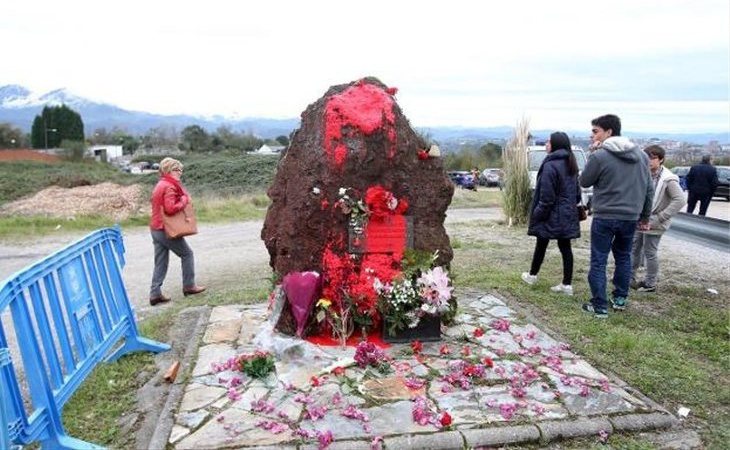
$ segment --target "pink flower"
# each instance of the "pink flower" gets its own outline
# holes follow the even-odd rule
[[[445,344],[440,347],[439,352],[442,355],[447,355],[451,353],[451,351],[447,345]]]
[[[514,415],[516,411],[517,407],[517,404],[513,403],[502,403],[504,404],[500,404],[500,413],[502,417],[506,420],[510,420]]]
[[[477,338],[482,337],[485,333],[483,329],[484,328],[478,327],[473,330],[473,336]]]
[[[373,450],[382,450],[382,445],[384,440],[382,436],[377,436],[372,439],[372,440],[370,444],[370,449]]]
[[[504,332],[508,331],[510,327],[510,322],[506,319],[496,319],[491,323],[491,327],[496,330]]]
[[[332,431],[328,430],[326,432],[322,432],[318,431],[317,435],[319,446],[318,445],[319,450],[323,450],[327,448],[332,443],[334,439]]]
[[[425,385],[426,381],[415,377],[411,377],[413,378],[408,378],[404,379],[404,385],[410,389],[415,390],[421,389],[424,385]]]
[[[609,434],[608,432],[604,430],[600,430],[598,434],[598,439],[602,444],[606,444],[608,442]]]

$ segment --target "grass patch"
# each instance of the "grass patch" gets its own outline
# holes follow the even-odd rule
[[[531,287],[520,281],[520,272],[528,270],[535,241],[527,236],[525,228],[498,227],[482,238],[476,238],[470,224],[456,224],[449,229],[452,239],[459,239],[465,244],[456,249],[452,267],[461,286],[497,291],[516,302],[553,330],[558,330],[576,351],[604,370],[610,371],[671,411],[676,411],[680,404],[693,410],[686,424],[699,431],[708,448],[721,448],[730,436],[730,386],[717,380],[726,380],[729,369],[730,341],[728,337],[728,313],[712,301],[704,301],[700,291],[690,289],[680,284],[672,286],[673,280],[664,283],[660,294],[631,294],[628,309],[622,313],[611,313],[608,321],[598,321],[580,311],[580,304],[590,298],[586,275],[589,259],[589,240],[586,235],[574,243],[575,272],[573,285],[577,296],[571,298],[552,293],[548,287],[560,281],[562,273],[561,260],[555,243],[550,246],[537,283]],[[615,448],[648,448],[645,443],[628,440]],[[727,280],[717,279],[713,284],[724,288],[718,297],[727,296]],[[652,314],[655,304],[661,304],[661,314]],[[471,245],[475,240],[483,245]]]
[[[72,220],[40,216],[14,216],[0,217],[0,239],[17,240],[31,236],[34,238],[55,233],[80,232],[90,232],[100,228],[112,226],[118,223],[125,229],[149,225],[149,215],[145,214],[131,217],[117,223],[113,219],[100,216],[78,216]],[[220,223],[236,221],[263,220],[268,206],[268,197],[262,192],[225,197],[203,196],[194,199],[196,214],[199,223]]]
[[[488,189],[483,188],[475,192],[470,190],[456,188],[450,205],[451,208],[467,208],[490,207],[502,206],[502,191],[495,189]]]

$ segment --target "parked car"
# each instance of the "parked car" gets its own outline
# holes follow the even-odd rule
[[[538,171],[547,153],[544,145],[537,145],[533,146],[528,146],[528,157],[530,184],[530,189],[534,191],[536,184]],[[576,158],[579,169],[579,174],[584,169],[587,159],[586,155],[582,148],[576,146],[572,146],[572,150]],[[593,193],[593,187],[581,188],[581,197],[583,205],[587,206],[589,214],[591,212],[591,208]]]
[[[686,177],[689,171],[690,167],[686,166],[676,166],[670,170],[679,177],[679,183],[684,192],[687,190],[687,184]]]
[[[488,187],[501,186],[502,182],[503,174],[501,169],[495,168],[486,168],[482,173],[479,180],[480,184]]]
[[[718,175],[719,185],[717,186],[713,195],[715,197],[722,197],[726,199],[724,200],[730,201],[730,166],[716,166],[717,173]]]
[[[458,187],[465,189],[476,190],[476,186],[474,178],[470,171],[449,171],[447,174],[453,183]]]

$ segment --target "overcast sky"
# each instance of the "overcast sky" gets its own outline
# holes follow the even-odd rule
[[[609,112],[621,115],[626,131],[697,132],[730,132],[730,4],[729,0],[477,1],[354,1],[284,0],[111,1],[3,0],[0,4],[0,41],[4,45],[0,66],[0,85],[19,84],[39,92],[65,87],[79,95],[130,109],[169,114],[178,113],[285,118],[296,117],[330,87],[371,75],[398,89],[397,101],[414,126],[512,126],[524,115],[535,129],[588,129],[590,118]]]

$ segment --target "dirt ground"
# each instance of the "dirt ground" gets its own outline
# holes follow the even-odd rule
[[[149,213],[149,201],[144,191],[140,185],[123,186],[113,183],[107,182],[94,185],[65,188],[54,186],[41,190],[32,196],[3,205],[0,209],[0,215],[41,215],[69,220],[85,215],[100,215],[116,220],[123,220],[137,214]]]
[[[58,156],[28,149],[5,149],[0,152],[0,161],[38,161],[51,163],[61,161]]]

